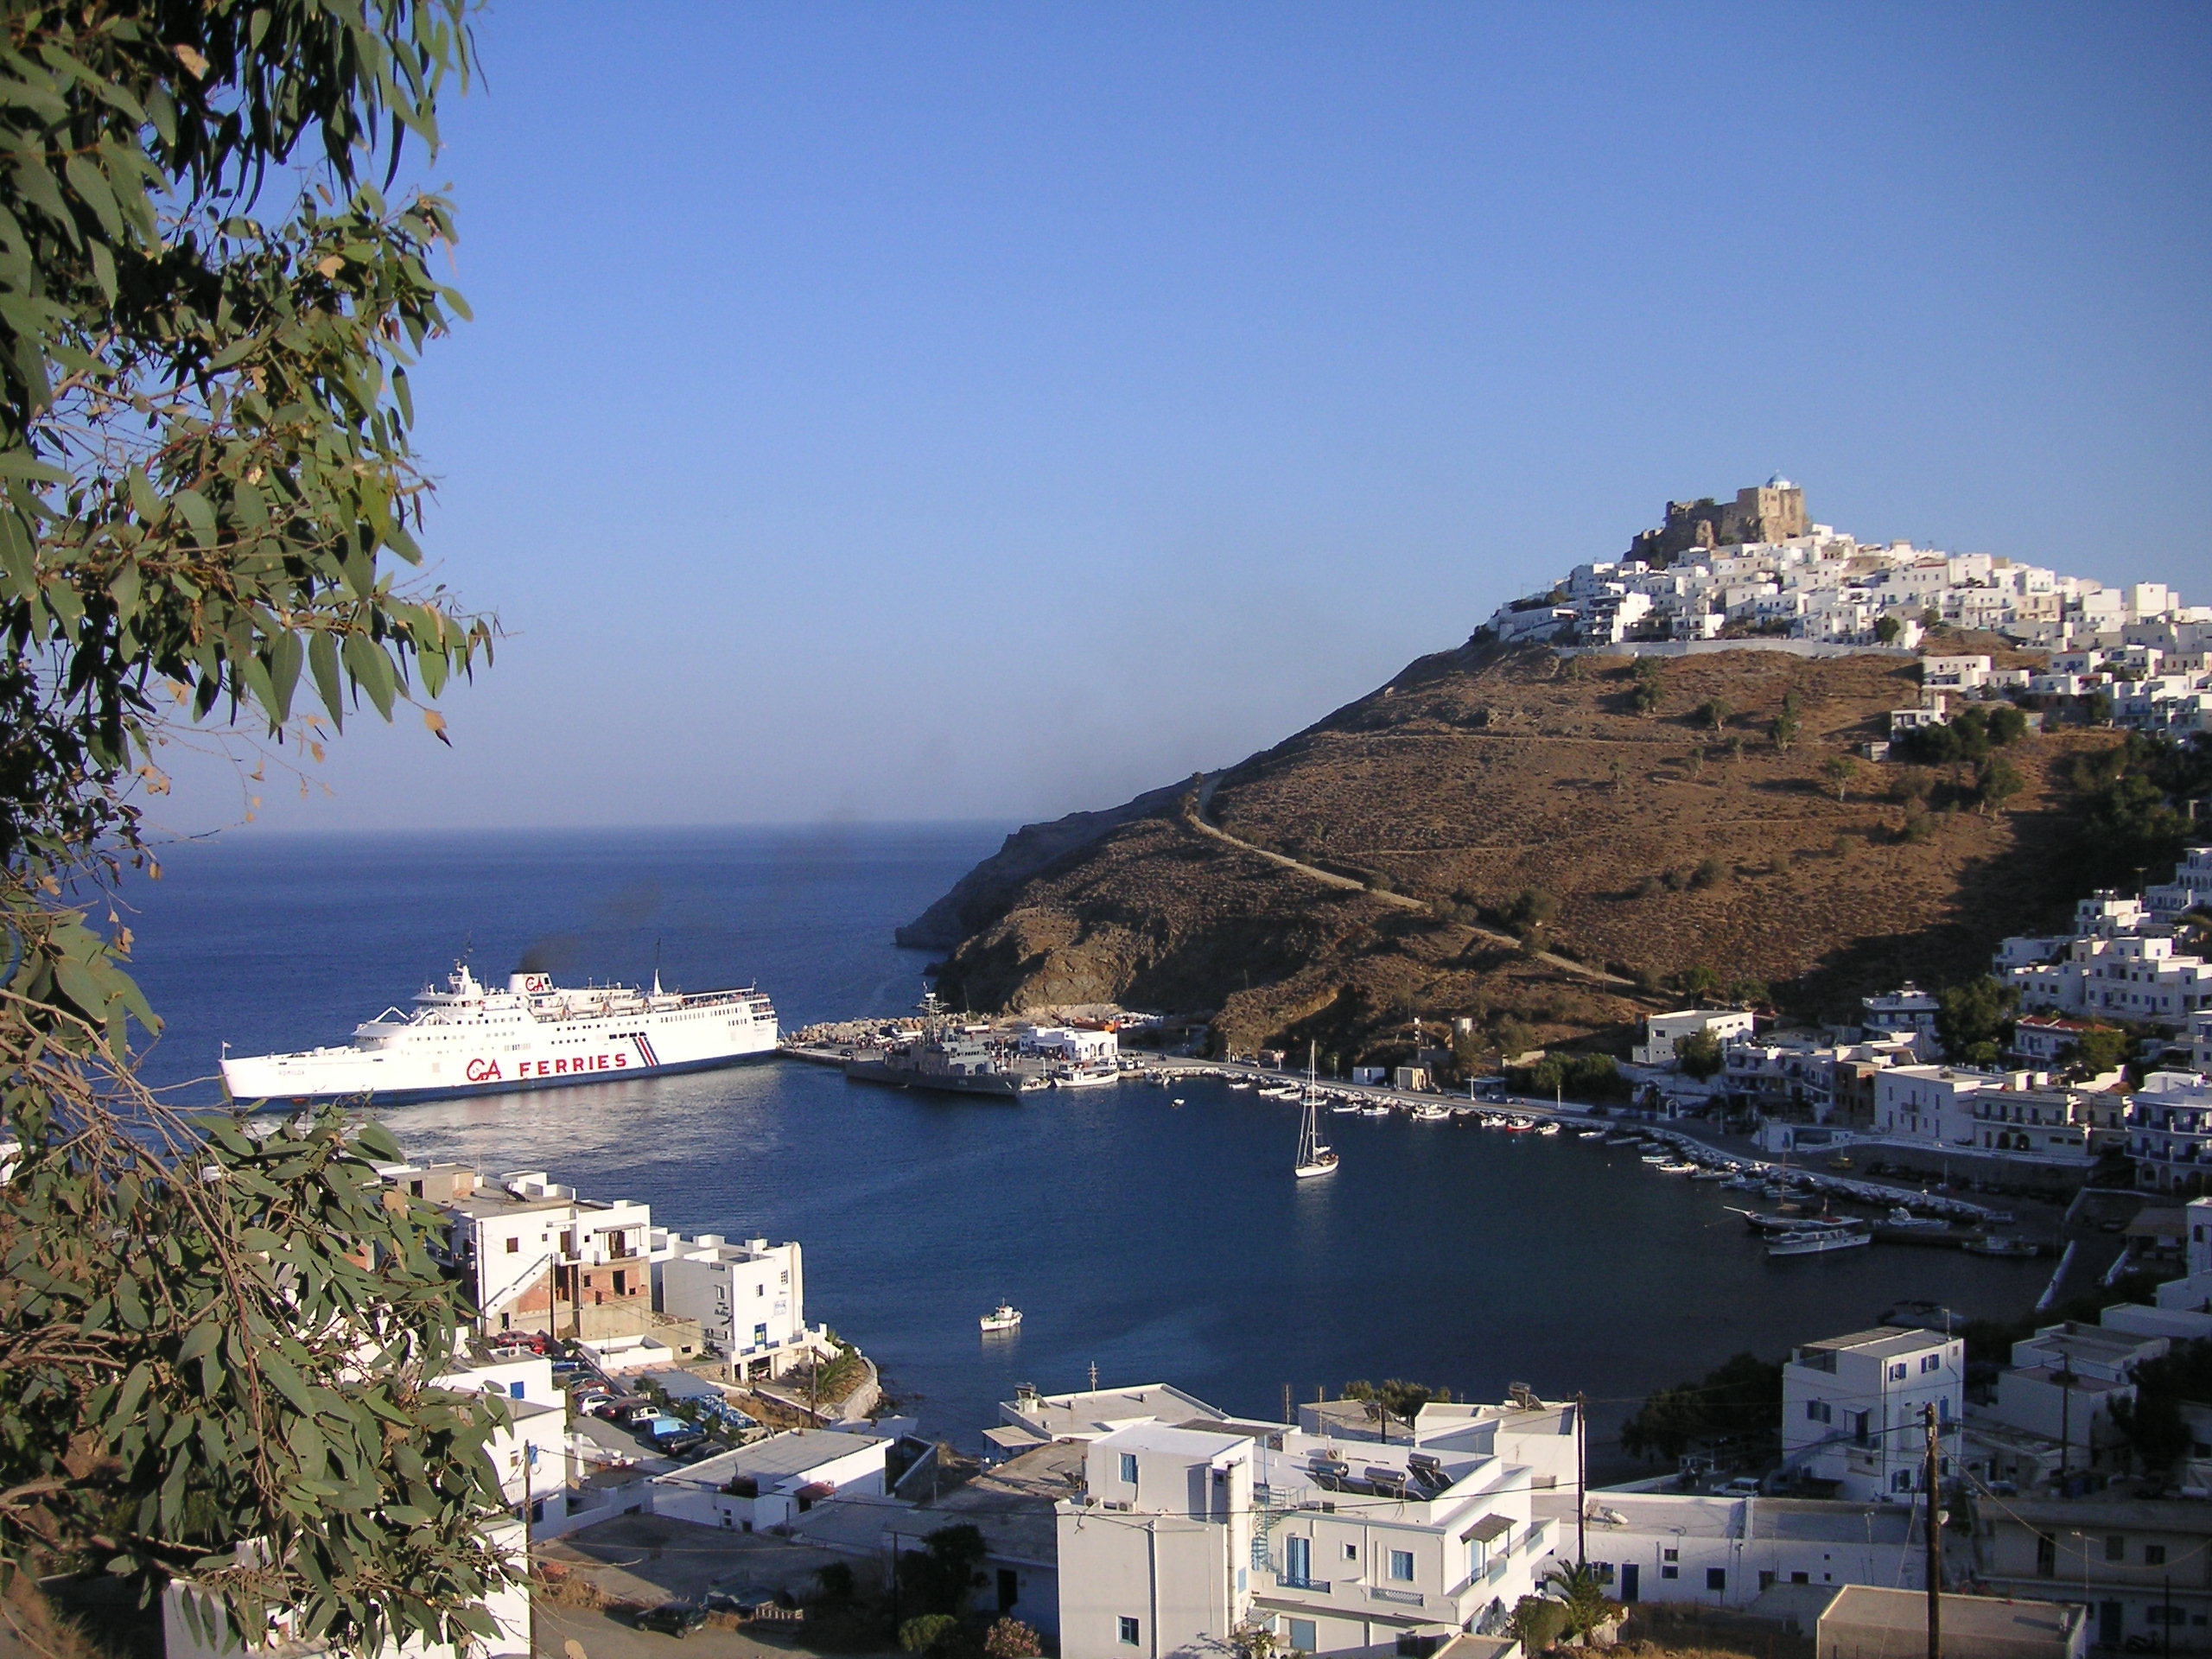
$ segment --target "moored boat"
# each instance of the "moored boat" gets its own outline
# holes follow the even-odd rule
[[[1799,1229],[1776,1234],[1767,1240],[1766,1253],[1770,1257],[1819,1254],[1867,1246],[1872,1242],[1870,1232],[1837,1228]]]
[[[512,973],[504,991],[489,988],[461,962],[440,988],[427,987],[414,997],[411,1014],[392,1007],[356,1027],[350,1045],[258,1056],[222,1056],[224,1088],[234,1101],[291,1104],[366,1096],[379,1104],[621,1080],[664,1072],[707,1069],[774,1052],[778,1042],[777,1017],[767,996],[750,988],[692,994],[664,991],[657,972],[650,992],[619,985],[560,988],[543,972]]]
[[[1003,1300],[993,1312],[982,1316],[979,1322],[981,1330],[987,1333],[1009,1331],[1020,1327],[1023,1318],[1021,1312]]]

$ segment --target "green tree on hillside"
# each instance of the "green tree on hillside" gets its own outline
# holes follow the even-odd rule
[[[2119,1027],[2094,1023],[2059,1052],[2058,1058],[2086,1077],[2092,1078],[2107,1074],[2125,1065],[2134,1046],[2129,1033]]]
[[[1732,706],[1721,697],[1714,696],[1701,703],[1697,711],[1698,720],[1709,725],[1717,736],[1734,713]]]
[[[1725,1444],[1753,1463],[1778,1452],[1782,1396],[1782,1367],[1740,1352],[1700,1379],[1656,1390],[1621,1426],[1620,1444],[1630,1456],[1675,1462],[1694,1446]]]
[[[1903,624],[1895,615],[1885,614],[1876,620],[1874,632],[1877,641],[1883,645],[1892,645],[1903,632]]]
[[[1984,1066],[1995,1065],[2011,1035],[2013,1016],[2019,1000],[2018,990],[1987,976],[1945,988],[1938,993],[1937,1033],[1946,1055],[1956,1063]]]
[[[85,3],[10,10],[0,111],[10,162],[0,187],[0,714],[10,739],[0,778],[0,914],[10,938],[0,1025],[6,1128],[22,1147],[0,1204],[0,1569],[193,1578],[226,1604],[233,1628],[262,1630],[276,1607],[297,1609],[296,1637],[351,1649],[490,1634],[474,1605],[505,1573],[481,1534],[503,1502],[481,1449],[499,1407],[433,1389],[465,1311],[425,1249],[425,1216],[389,1203],[372,1164],[397,1148],[332,1114],[285,1125],[183,1124],[136,1082],[130,1031],[157,1024],[123,966],[130,943],[112,891],[124,867],[151,864],[138,836],[142,798],[164,790],[163,747],[183,732],[258,734],[275,760],[319,757],[327,734],[364,708],[386,719],[488,658],[493,627],[411,575],[428,486],[411,451],[410,366],[461,305],[430,273],[454,233],[448,205],[434,195],[386,199],[406,139],[434,150],[438,103],[471,67],[461,0]]]
[[[1834,790],[1840,804],[1846,800],[1848,789],[1859,771],[1859,763],[1856,758],[1847,754],[1839,754],[1831,757],[1823,763],[1822,772]]]
[[[1725,1065],[1722,1045],[1710,1032],[1699,1031],[1677,1040],[1675,1049],[1675,1057],[1680,1069],[1685,1075],[1701,1082],[1719,1073]]]

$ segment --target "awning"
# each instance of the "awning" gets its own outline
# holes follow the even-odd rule
[[[804,1501],[817,1501],[834,1497],[837,1489],[833,1482],[814,1481],[801,1486],[794,1495],[798,1499]]]
[[[1510,1535],[1516,1523],[1510,1518],[1494,1513],[1484,1517],[1459,1535],[1462,1542],[1478,1541],[1489,1544],[1501,1536]]]

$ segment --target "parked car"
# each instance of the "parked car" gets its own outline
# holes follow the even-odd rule
[[[650,1403],[640,1396],[630,1395],[617,1395],[594,1409],[594,1414],[611,1421],[622,1421],[629,1411]]]
[[[573,1397],[573,1403],[578,1413],[594,1414],[613,1402],[613,1397],[601,1390],[591,1389],[578,1394]]]
[[[665,1415],[658,1407],[647,1401],[627,1405],[620,1414],[620,1421],[626,1426],[634,1429],[645,1427]]]
[[[1738,1477],[1725,1483],[1716,1489],[1717,1495],[1730,1497],[1756,1497],[1761,1495],[1762,1484],[1758,1478],[1751,1477]]]
[[[638,1628],[661,1632],[681,1639],[693,1630],[704,1627],[707,1617],[706,1610],[694,1604],[671,1600],[639,1614],[636,1622]]]
[[[695,1460],[689,1455],[695,1452],[704,1452],[708,1447],[707,1437],[695,1429],[656,1440],[654,1446],[664,1455],[683,1461]]]

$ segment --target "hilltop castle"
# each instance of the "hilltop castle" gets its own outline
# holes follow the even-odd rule
[[[1811,533],[1802,489],[1778,474],[1764,486],[1739,490],[1732,503],[1722,504],[1711,498],[1667,504],[1663,526],[1638,533],[1625,557],[1662,569],[1679,553],[1731,545],[1777,543]]]

